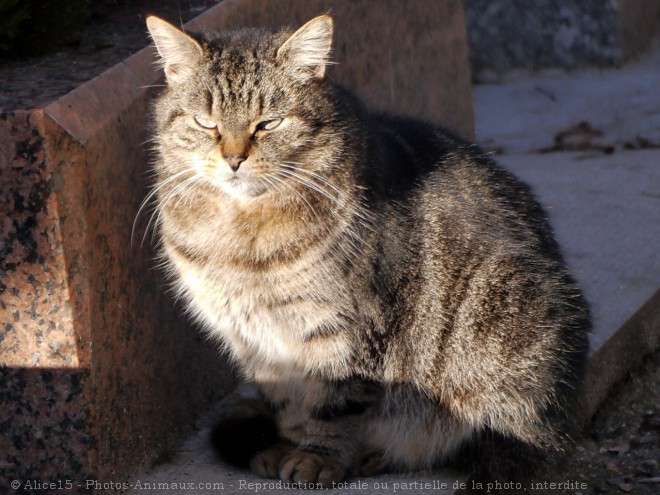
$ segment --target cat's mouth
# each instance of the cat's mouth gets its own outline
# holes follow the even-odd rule
[[[220,186],[223,192],[236,199],[242,200],[257,197],[265,193],[268,189],[267,184],[255,177],[248,175],[243,175],[234,173],[223,178],[220,182]]]

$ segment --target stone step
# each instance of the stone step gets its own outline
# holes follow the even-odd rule
[[[194,487],[196,494],[205,495],[217,494],[221,491],[229,495],[253,493],[271,493],[280,494],[291,493],[291,487],[279,485],[277,480],[260,478],[246,470],[239,470],[220,462],[208,442],[209,428],[204,427],[194,435],[189,437],[177,453],[172,462],[156,466],[153,470],[140,474],[128,482],[130,488],[125,494],[130,495],[158,495],[164,493],[163,487],[167,487],[168,495],[183,495],[191,491],[187,488]],[[332,490],[333,494],[377,493],[401,491],[407,494],[437,493],[439,495],[448,495],[454,493],[459,484],[466,481],[465,473],[447,470],[403,475],[395,475],[391,474],[361,479],[352,479]],[[297,487],[295,493],[318,493],[318,490]]]

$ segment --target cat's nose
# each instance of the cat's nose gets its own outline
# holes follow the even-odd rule
[[[224,155],[224,159],[228,164],[232,171],[237,172],[243,162],[247,159],[247,155],[243,153],[239,154]]]

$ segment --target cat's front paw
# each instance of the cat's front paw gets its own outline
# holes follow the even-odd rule
[[[281,462],[279,466],[279,476],[283,481],[309,484],[320,485],[324,488],[332,488],[333,483],[339,483],[345,480],[347,473],[347,468],[339,461],[331,457],[326,455],[302,451],[294,451],[285,457]]]
[[[266,478],[279,478],[279,467],[284,457],[295,449],[295,445],[288,442],[278,442],[265,450],[258,453],[250,460],[250,469],[258,476]]]

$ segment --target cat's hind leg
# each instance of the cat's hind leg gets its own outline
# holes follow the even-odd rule
[[[377,473],[381,470],[408,471],[431,468],[451,460],[462,446],[474,438],[475,428],[460,421],[440,402],[432,399],[411,385],[397,384],[387,386],[385,394],[377,409],[365,425],[364,440],[365,447],[373,453],[371,459],[363,459],[363,469],[366,474],[369,468]],[[378,452],[382,452],[382,458],[378,458]]]

